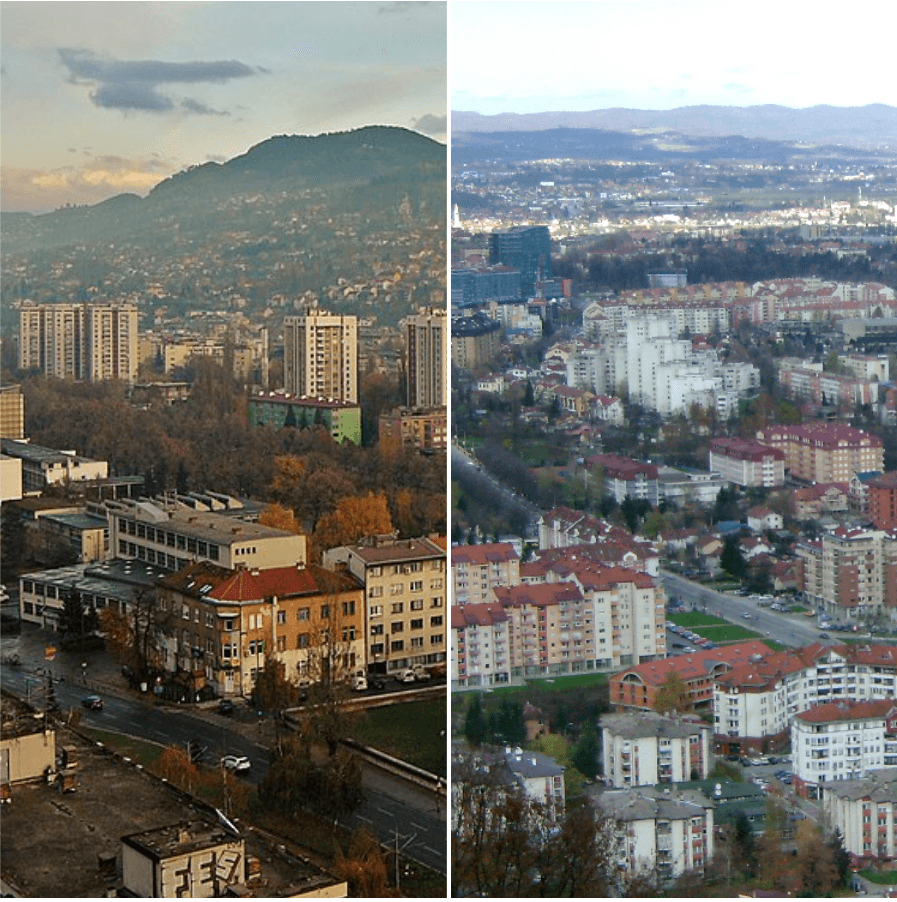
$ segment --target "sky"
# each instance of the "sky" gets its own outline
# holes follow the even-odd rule
[[[189,166],[230,159],[271,136],[281,134],[313,135],[376,124],[408,127],[441,141],[446,141],[446,4],[442,2],[329,2],[241,0],[215,2],[19,2],[0,2],[0,151],[0,202],[4,211],[44,212],[66,204],[91,204],[128,190],[144,196],[157,182]]]
[[[848,5],[828,6],[812,0],[761,0],[748,4],[725,0],[596,0],[592,2],[555,2],[452,0],[450,7],[450,59],[451,109],[485,114],[584,111],[617,107],[657,110],[699,104],[746,106],[769,103],[801,108],[822,104],[853,107],[877,102],[897,106],[897,79],[894,68],[897,3],[859,0]]]

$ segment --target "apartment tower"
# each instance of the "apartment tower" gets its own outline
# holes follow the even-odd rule
[[[407,366],[406,378],[408,407],[413,408],[447,407],[447,356],[446,351],[447,329],[447,316],[445,308],[427,308],[405,319]]]
[[[284,388],[286,392],[299,396],[358,402],[358,359],[357,320],[355,316],[332,314],[314,307],[309,307],[300,315],[286,317],[284,323]]]

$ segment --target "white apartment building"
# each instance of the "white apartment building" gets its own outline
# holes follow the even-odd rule
[[[897,857],[897,766],[869,772],[862,779],[841,781],[827,786],[825,793],[825,808],[833,827],[840,829],[846,850],[860,857],[876,857],[880,859],[892,859]],[[889,731],[892,735],[897,733],[897,726],[893,726]]]
[[[710,768],[710,726],[695,715],[665,716],[648,711],[601,715],[603,775],[613,786],[618,788],[663,783],[675,783],[707,778]]]
[[[310,306],[300,315],[286,317],[284,321],[284,390],[299,397],[322,398],[358,402],[358,358],[357,317],[350,315],[338,315]]]
[[[511,543],[486,543],[475,545],[456,545],[451,548],[451,560],[453,587],[452,605],[458,605],[486,602],[494,600],[493,587],[515,585],[520,583],[520,558]]]
[[[665,310],[661,313],[632,315],[621,319],[618,328],[604,333],[604,344],[598,347],[577,349],[566,361],[566,384],[601,394],[615,394],[624,381],[630,397],[666,416],[687,410],[692,404],[715,408],[726,417],[739,396],[754,390],[759,386],[759,371],[748,363],[723,364],[714,351],[694,351],[690,340],[677,338],[682,331],[675,316]]]
[[[784,747],[790,739],[790,728],[795,715],[819,705],[842,699],[883,700],[897,697],[897,646],[864,646],[850,645],[830,647],[815,644],[809,647],[758,656],[717,676],[713,686],[713,705],[715,740],[718,750],[724,753],[771,752]]]
[[[93,460],[79,455],[74,452],[52,449],[17,440],[0,439],[0,448],[4,457],[17,460],[19,465],[21,492],[27,495],[40,494],[50,486],[101,480],[108,478],[108,462]]]
[[[125,559],[137,559],[170,571],[176,571],[193,562],[206,560],[229,569],[304,566],[306,562],[306,537],[222,514],[200,511],[179,502],[117,500],[105,502],[109,525],[109,548],[112,556]]]
[[[21,307],[19,313],[19,366],[23,369],[39,369],[45,374],[59,377],[95,381],[105,379],[119,379],[131,382],[136,381],[139,361],[138,312],[134,304],[89,304],[28,304]]]
[[[512,621],[499,602],[454,605],[451,609],[451,626],[452,632],[450,674],[452,690],[508,683],[512,672],[514,646],[511,640]]]
[[[791,724],[791,742],[795,791],[810,798],[825,798],[828,783],[863,778],[871,771],[883,768],[887,747],[889,758],[893,755],[897,738],[897,701],[893,698],[874,700],[842,700],[819,705],[797,714]]]
[[[688,872],[702,873],[714,854],[714,804],[700,792],[687,790],[656,789],[645,786],[638,789],[607,791],[594,798],[596,806],[601,813],[614,819],[616,825],[617,863],[628,872],[653,871],[666,880],[674,879]]]

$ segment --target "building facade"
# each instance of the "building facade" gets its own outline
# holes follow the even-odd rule
[[[404,321],[406,344],[406,393],[407,406],[413,408],[431,408],[446,407],[448,402],[448,381],[447,336],[448,318],[445,308],[429,308],[409,317]]]
[[[309,307],[300,315],[286,317],[284,323],[284,391],[301,398],[321,398],[356,403],[358,399],[358,345],[357,320],[356,316],[332,314],[315,307]]]
[[[372,540],[368,543],[329,549],[324,554],[324,566],[330,569],[344,568],[364,586],[365,607],[363,624],[368,667],[387,674],[414,665],[432,666],[446,662],[448,628],[446,554],[445,549],[429,538],[398,540],[390,537]]]
[[[744,487],[761,487],[770,488],[784,484],[785,456],[783,451],[755,441],[729,438],[716,438],[711,441],[709,455],[709,469],[718,473],[726,481]]]
[[[138,310],[133,304],[56,304],[26,305],[19,310],[19,368],[24,369],[38,369],[44,374],[63,378],[93,381],[108,379],[118,379],[133,383],[136,379],[139,365]]]
[[[452,604],[461,606],[471,603],[489,602],[494,600],[493,588],[497,586],[508,586],[520,584],[520,557],[510,543],[485,543],[476,545],[459,545],[451,547],[451,559],[453,590]]]
[[[267,660],[272,657],[284,665],[286,678],[293,680],[346,682],[354,670],[366,668],[363,628],[364,593],[359,583],[348,575],[334,573],[315,566],[285,566],[262,569],[239,567],[231,570],[200,561],[159,580],[159,622],[165,635],[163,669],[188,679],[195,690],[210,684],[219,696],[248,696]]]
[[[665,716],[651,712],[642,711],[622,714],[605,714],[601,716],[603,775],[616,788],[663,783],[675,783],[707,778],[711,766],[710,743],[710,726],[696,716]]]

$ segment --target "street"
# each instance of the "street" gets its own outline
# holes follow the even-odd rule
[[[816,618],[778,613],[758,606],[754,599],[726,594],[693,582],[667,571],[662,571],[661,576],[668,596],[680,599],[687,610],[692,609],[721,617],[757,632],[761,638],[770,638],[784,645],[800,647],[816,642],[824,644],[837,644],[837,639],[820,639],[820,630],[816,623]]]
[[[3,636],[1,641],[3,658],[18,653],[22,663],[16,667],[5,665],[0,670],[2,687],[23,698],[43,696],[48,669],[54,676],[54,692],[62,710],[80,710],[82,724],[98,729],[114,731],[161,744],[184,746],[194,738],[207,748],[204,763],[216,762],[225,754],[249,757],[252,766],[246,780],[257,785],[268,771],[268,750],[264,742],[271,734],[270,721],[248,725],[205,709],[156,703],[154,699],[108,685],[111,678],[109,663],[104,668],[94,656],[84,679],[79,664],[68,656],[58,656],[56,662],[43,661],[41,650],[53,636],[25,627],[22,636]],[[343,823],[351,829],[363,824],[373,830],[384,845],[391,848],[396,844],[396,832],[405,854],[443,875],[447,872],[446,814],[444,797],[437,806],[434,794],[362,762],[363,783],[367,798],[361,809]],[[81,707],[81,699],[94,692],[102,696],[104,705],[100,712]]]

